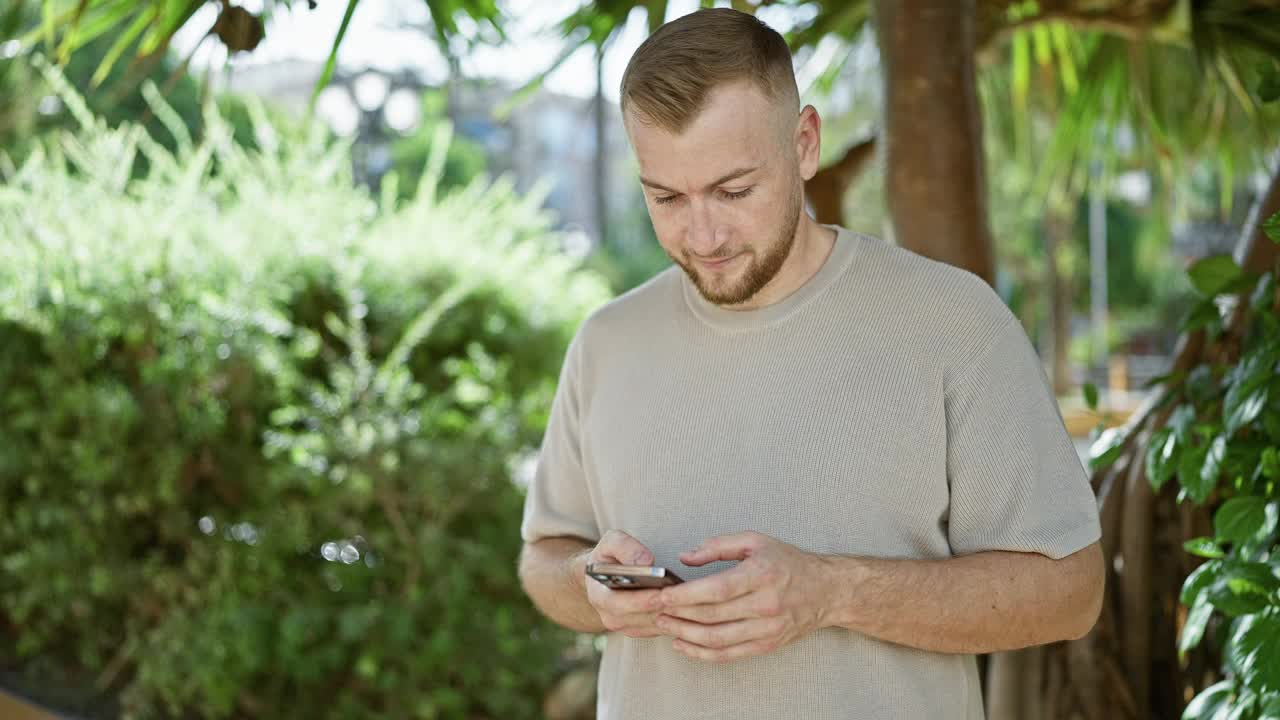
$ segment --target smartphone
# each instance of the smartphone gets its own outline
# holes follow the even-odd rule
[[[591,563],[586,566],[586,574],[610,588],[619,589],[659,588],[683,582],[682,578],[664,567],[659,566],[600,563]]]

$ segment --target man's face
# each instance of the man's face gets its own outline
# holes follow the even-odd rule
[[[711,94],[707,105],[681,135],[641,123],[629,113],[625,123],[637,158],[648,211],[661,247],[687,274],[707,301],[722,305],[735,305],[748,301],[777,275],[792,247],[803,203],[803,183],[792,141],[796,116],[772,103],[754,84],[745,81],[718,86]]]

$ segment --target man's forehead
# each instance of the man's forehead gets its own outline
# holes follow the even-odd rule
[[[659,183],[692,183],[699,186],[743,168],[764,166],[778,143],[776,127],[767,113],[747,111],[730,103],[710,103],[682,132],[674,132],[652,124],[646,124],[637,117],[627,118],[627,127],[641,172],[641,176]]]

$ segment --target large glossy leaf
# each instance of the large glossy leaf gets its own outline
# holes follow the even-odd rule
[[[1211,297],[1221,292],[1241,277],[1242,271],[1229,254],[1207,256],[1194,263],[1187,271],[1192,284],[1202,295]]]
[[[1265,497],[1253,496],[1238,496],[1227,500],[1218,510],[1214,517],[1215,533],[1219,539],[1239,544],[1270,534],[1276,527],[1279,508],[1276,501],[1268,501]]]
[[[1200,643],[1206,626],[1213,613],[1213,606],[1203,599],[1196,602],[1190,610],[1179,639],[1178,651],[1180,659],[1184,659],[1187,652],[1195,647]]]
[[[1268,398],[1268,387],[1264,385],[1257,388],[1241,399],[1239,394],[1235,395],[1236,403],[1232,406],[1226,409],[1227,413],[1225,421],[1226,433],[1232,434],[1254,420],[1266,406]]]
[[[1225,553],[1224,551],[1213,538],[1205,537],[1200,537],[1188,540],[1183,543],[1184,549],[1190,554],[1205,558],[1216,559],[1224,557]]]
[[[1196,696],[1187,706],[1181,716],[1181,720],[1211,720],[1219,710],[1229,702],[1233,688],[1233,682],[1229,679],[1219,682],[1207,688]]]
[[[1272,607],[1267,612],[1240,619],[1229,641],[1227,652],[1234,655],[1235,664],[1242,672],[1242,680],[1247,687],[1259,693],[1280,688],[1280,608]]]
[[[1185,605],[1190,606],[1194,604],[1202,591],[1212,584],[1223,569],[1225,563],[1220,560],[1210,560],[1197,567],[1184,581],[1180,596],[1180,602]]]
[[[1216,475],[1208,476],[1205,472],[1205,461],[1209,448],[1205,446],[1188,445],[1182,448],[1179,459],[1178,472],[1179,482],[1189,498],[1195,503],[1200,504],[1207,500],[1215,487]]]
[[[1271,595],[1280,587],[1280,583],[1271,567],[1264,563],[1237,561],[1227,561],[1221,571],[1205,591],[1207,600],[1220,610],[1230,616],[1240,616],[1259,612],[1269,606]]]
[[[1110,465],[1119,455],[1127,436],[1122,427],[1113,427],[1103,431],[1091,445],[1089,451],[1089,468],[1093,470]]]
[[[1226,454],[1227,438],[1220,434],[1214,438],[1206,450],[1200,470],[1200,481],[1203,487],[1210,488],[1215,487],[1221,475],[1221,468]]]

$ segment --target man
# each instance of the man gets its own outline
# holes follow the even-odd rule
[[[622,81],[622,109],[656,236],[676,265],[590,315],[571,342],[523,518],[521,580],[535,604],[553,621],[583,632],[609,632],[599,677],[597,716],[602,720],[709,718],[881,719],[984,718],[975,654],[1083,637],[1099,616],[1104,575],[1096,503],[1034,350],[1013,314],[981,278],[877,239],[815,222],[803,212],[803,182],[818,170],[820,119],[811,105],[800,109],[789,52],[780,35],[748,15],[717,8],[699,11],[662,26],[635,53]],[[611,590],[583,574],[587,562],[661,564],[687,580],[666,589]]]

